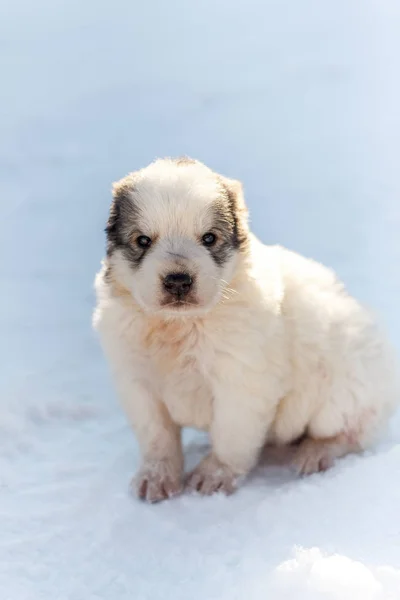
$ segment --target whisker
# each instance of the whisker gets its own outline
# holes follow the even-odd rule
[[[229,287],[229,283],[225,280],[217,277],[212,276],[211,278],[216,281],[225,285],[223,287],[222,289],[227,292],[231,294],[239,294],[239,292],[233,288],[231,287]]]

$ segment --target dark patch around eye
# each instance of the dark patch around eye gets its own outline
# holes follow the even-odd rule
[[[138,246],[132,246],[127,244],[123,246],[122,245],[121,249],[124,256],[135,268],[138,268],[142,262],[145,256],[148,252],[148,248],[144,249]]]

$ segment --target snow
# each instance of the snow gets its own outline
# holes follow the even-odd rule
[[[2,293],[0,299],[0,587],[2,600],[232,600],[246,598],[253,600],[387,600],[400,598],[400,417],[395,418],[389,436],[364,457],[347,457],[328,473],[300,480],[276,463],[261,466],[232,498],[185,496],[157,506],[142,505],[128,494],[128,483],[138,464],[137,445],[117,404],[104,359],[89,323],[93,304],[92,280],[104,249],[103,228],[109,204],[111,182],[158,156],[186,154],[198,157],[217,170],[243,180],[256,232],[267,242],[279,242],[334,267],[352,291],[378,314],[395,345],[400,346],[399,292],[400,227],[399,177],[400,107],[400,8],[396,0],[355,0],[280,2],[275,0],[117,1],[16,0],[1,7],[0,193],[3,224],[0,243]],[[188,468],[204,454],[207,440],[190,430],[185,434]]]

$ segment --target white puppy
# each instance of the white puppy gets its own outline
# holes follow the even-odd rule
[[[380,336],[371,317],[346,291],[330,270],[284,249],[262,245],[248,230],[247,213],[240,183],[218,175],[198,161],[164,159],[126,177],[114,186],[114,197],[107,226],[108,254],[96,279],[97,303],[94,321],[110,363],[121,400],[138,439],[144,460],[136,480],[138,496],[154,502],[178,493],[182,487],[183,463],[180,430],[183,425],[208,430],[213,449],[188,478],[189,487],[207,495],[216,491],[232,492],[238,477],[249,473],[266,443],[287,444],[300,439],[293,462],[300,473],[309,473],[328,468],[336,458],[362,449],[371,444],[388,419],[398,400],[394,366],[387,342]]]

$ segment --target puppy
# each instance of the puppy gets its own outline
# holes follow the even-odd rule
[[[299,473],[308,474],[328,468],[336,458],[367,448],[378,436],[398,401],[397,385],[391,352],[368,313],[348,294],[332,272],[321,265],[282,248],[264,246],[250,233],[241,184],[213,172],[200,162],[189,159],[163,159],[115,183],[107,228],[107,255],[96,279],[97,305],[93,318],[114,375],[118,392],[141,449],[142,464],[134,483],[138,496],[152,503],[178,494],[182,489],[183,461],[180,432],[185,425],[210,432],[212,450],[188,477],[188,487],[201,493],[232,492],[240,477],[250,472],[265,444],[288,444],[300,438],[293,461]]]

